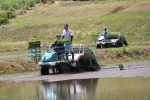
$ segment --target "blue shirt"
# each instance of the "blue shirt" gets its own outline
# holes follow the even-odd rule
[[[102,35],[107,36],[105,35],[110,34],[108,30],[106,30],[106,32],[105,30],[103,34],[102,32]]]

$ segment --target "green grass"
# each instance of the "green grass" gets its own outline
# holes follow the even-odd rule
[[[17,57],[5,58],[0,58],[0,61],[11,60],[17,60],[20,59],[18,60],[29,57],[27,56],[19,56]]]
[[[19,54],[28,53],[30,51],[25,50],[27,51],[18,51],[6,52],[0,52],[0,55],[8,55]]]
[[[20,41],[22,42],[1,42],[0,45],[0,52],[4,52],[17,51],[23,51],[27,50],[28,46],[28,43],[24,41]]]
[[[73,31],[74,35],[74,38],[73,43],[91,44],[95,44],[94,43],[93,39],[89,36],[87,35],[93,34],[102,33],[104,27],[107,27],[110,32],[119,32],[125,35],[128,41],[131,42],[141,42],[150,41],[150,22],[149,17],[150,19],[150,13],[148,12],[134,12],[116,13],[109,15],[110,12],[114,9],[119,6],[130,5],[134,5],[134,3],[140,2],[144,0],[132,0],[134,1],[126,0],[122,0],[118,2],[118,0],[108,0],[104,1],[88,1],[80,2],[82,1],[70,2],[62,2],[58,5],[43,6],[39,8],[38,7],[24,15],[11,20],[9,24],[1,27],[3,27],[3,28],[0,32],[0,36],[4,36],[0,38],[0,42],[9,42],[28,41],[32,39],[33,38],[35,38],[39,40],[43,43],[52,43],[56,40],[55,36],[57,35],[55,34],[62,34],[63,26],[63,24],[67,23],[69,24],[69,28]],[[145,0],[143,1],[147,1],[149,0]]]
[[[131,49],[135,51],[138,51],[139,48],[144,48],[142,49],[146,48],[150,48],[150,45],[145,45],[147,46],[129,46],[125,47],[124,45],[124,47],[114,48],[110,48],[96,49],[96,48],[92,50],[95,51],[122,51],[123,52],[131,50]]]

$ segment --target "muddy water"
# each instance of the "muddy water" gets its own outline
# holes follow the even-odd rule
[[[0,100],[150,100],[150,78],[148,77],[134,77],[132,78],[114,78],[86,79],[74,80],[60,81],[54,82],[42,81],[22,82],[0,82]]]

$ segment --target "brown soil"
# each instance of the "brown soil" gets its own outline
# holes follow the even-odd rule
[[[41,76],[39,71],[39,74],[22,75],[14,76],[16,75],[6,76],[0,77],[0,82],[9,81],[35,81],[39,80],[52,82],[53,81],[67,80],[76,79],[82,79],[95,78],[112,77],[150,77],[150,72],[149,74],[150,66],[150,61],[148,60],[146,61],[139,61],[127,63],[124,63],[123,65],[124,70],[120,70],[118,64],[103,66],[101,70],[99,71],[95,71],[87,72],[77,73],[63,74],[47,75]]]
[[[20,73],[25,72],[36,71],[40,69],[35,62],[28,58],[23,58],[25,59],[14,60],[10,60],[0,61],[0,76],[1,74],[5,74]]]
[[[131,7],[125,9],[120,12],[150,12],[150,1],[149,1],[147,2],[138,3]]]

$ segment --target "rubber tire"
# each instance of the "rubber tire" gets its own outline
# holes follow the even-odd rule
[[[124,45],[127,46],[128,46],[128,43],[125,41],[123,41]]]
[[[101,46],[101,45],[97,45],[97,49],[102,47]]]
[[[67,64],[63,64],[62,69],[62,73],[65,73],[63,74],[68,73],[70,72],[70,66]]]
[[[107,44],[107,48],[112,48],[113,47],[112,44]]]
[[[49,73],[49,68],[47,68],[41,67],[41,75],[48,75]]]
[[[116,45],[116,47],[123,47],[123,43],[121,42],[117,42]]]
[[[78,72],[83,72],[85,68],[84,67],[81,63],[80,60],[77,62],[77,66],[76,67]]]
[[[96,69],[94,69],[94,71],[98,71],[102,68],[99,66],[98,65]]]

